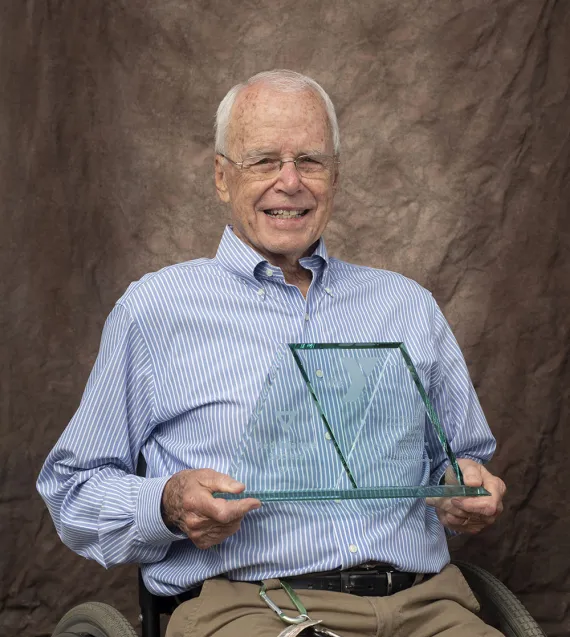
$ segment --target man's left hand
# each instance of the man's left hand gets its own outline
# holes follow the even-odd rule
[[[427,505],[435,507],[438,518],[444,526],[456,532],[474,534],[479,532],[493,523],[503,510],[502,500],[506,490],[506,485],[501,479],[493,475],[482,465],[470,459],[457,459],[463,475],[465,486],[482,486],[492,495],[472,497],[426,498]],[[448,467],[445,476],[445,484],[457,484],[457,480],[453,471],[452,467]]]

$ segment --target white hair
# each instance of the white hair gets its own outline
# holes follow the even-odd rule
[[[259,73],[253,76],[243,83],[238,84],[231,88],[220,103],[217,110],[215,126],[215,153],[225,154],[227,134],[230,122],[231,111],[237,97],[241,90],[254,84],[263,83],[284,92],[298,92],[311,89],[322,101],[328,118],[333,140],[334,155],[338,155],[340,151],[340,134],[334,105],[326,92],[315,80],[294,71],[283,69],[278,69]]]

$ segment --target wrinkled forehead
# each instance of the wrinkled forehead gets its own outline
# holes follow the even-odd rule
[[[284,91],[261,83],[244,88],[238,95],[232,108],[228,131],[227,147],[237,153],[254,150],[305,152],[333,152],[332,133],[325,107],[320,97],[310,89],[299,91]]]

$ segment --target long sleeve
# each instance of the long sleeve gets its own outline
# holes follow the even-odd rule
[[[458,344],[448,324],[434,300],[433,321],[432,325],[433,345],[438,363],[433,370],[429,395],[452,448],[458,458],[468,458],[481,463],[486,463],[495,451],[496,443],[487,423],[468,372],[466,364]],[[449,463],[443,450],[433,431],[433,427],[429,427],[428,442],[431,453],[432,462],[431,483],[438,483]]]
[[[106,567],[125,562],[156,562],[164,557],[171,543],[180,537],[168,530],[161,518],[160,503],[164,486],[168,478],[142,478],[134,475],[139,450],[153,428],[154,383],[152,363],[145,339],[126,308],[118,303],[107,320],[103,333],[100,351],[78,410],[47,459],[39,476],[37,486],[49,509],[61,540],[79,554],[97,561]]]

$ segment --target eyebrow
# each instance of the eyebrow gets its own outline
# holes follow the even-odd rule
[[[245,157],[270,156],[278,157],[279,153],[273,149],[265,148],[256,148],[245,151],[244,156]]]
[[[250,149],[245,152],[244,157],[269,156],[279,157],[280,153],[273,148],[265,147],[259,147],[257,148]],[[308,149],[306,150],[302,150],[294,156],[309,155],[323,155],[327,153],[320,149]]]

